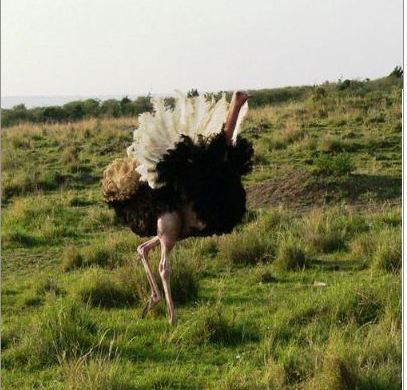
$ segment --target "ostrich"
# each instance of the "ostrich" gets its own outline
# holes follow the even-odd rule
[[[127,150],[128,158],[114,160],[104,171],[102,183],[104,197],[109,206],[113,207],[118,217],[140,236],[153,237],[138,247],[137,251],[141,258],[151,290],[151,295],[142,313],[142,318],[163,298],[149,263],[149,251],[161,245],[161,258],[159,264],[159,273],[161,278],[168,311],[170,324],[175,324],[177,319],[170,286],[170,254],[177,241],[190,237],[229,233],[242,219],[246,210],[246,196],[240,177],[250,172],[253,149],[251,143],[238,136],[240,125],[248,110],[247,101],[250,96],[247,92],[238,91],[233,94],[229,108],[224,95],[216,102],[207,100],[202,96],[187,98],[180,93],[173,110],[167,109],[162,99],[153,99],[154,113],[142,113],[139,118],[139,128],[134,131],[134,142]]]

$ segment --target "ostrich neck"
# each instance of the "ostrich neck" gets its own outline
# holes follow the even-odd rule
[[[228,144],[231,144],[234,131],[236,125],[240,110],[243,104],[238,103],[233,99],[231,103],[230,109],[225,123],[224,129],[226,136]]]

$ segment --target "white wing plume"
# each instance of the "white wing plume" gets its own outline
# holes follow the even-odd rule
[[[232,140],[233,144],[235,144],[237,139],[238,134],[239,134],[241,129],[241,125],[248,112],[248,102],[246,101],[242,107],[240,111],[236,122],[236,126],[233,133]]]
[[[173,110],[165,107],[164,99],[158,98],[153,98],[154,113],[144,113],[139,116],[139,127],[133,132],[133,142],[127,150],[128,156],[137,160],[139,164],[136,170],[141,175],[140,180],[147,181],[151,188],[158,188],[156,166],[168,150],[172,150],[183,135],[189,136],[193,142],[197,142],[199,134],[208,137],[221,132],[228,112],[228,104],[224,94],[217,102],[213,100],[208,102],[204,96],[189,98],[177,90],[177,100]],[[233,137],[234,143],[239,131],[239,127],[247,109],[247,105],[242,108]]]

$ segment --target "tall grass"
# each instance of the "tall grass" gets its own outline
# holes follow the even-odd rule
[[[31,325],[27,330],[17,351],[16,358],[22,364],[28,363],[33,366],[55,364],[62,358],[73,358],[85,353],[92,347],[97,330],[96,324],[90,319],[86,310],[80,305],[72,301],[55,301],[48,304],[44,309],[33,321]]]
[[[78,295],[83,302],[92,306],[98,306],[107,308],[131,306],[137,304],[139,300],[137,290],[133,290],[128,284],[121,283],[121,280],[104,271],[96,268],[90,270],[84,275],[81,288],[78,291]]]
[[[397,272],[401,270],[402,264],[402,240],[400,232],[398,229],[389,229],[381,232],[377,248],[373,256],[373,261],[372,265],[374,269],[389,272]]]
[[[50,245],[60,243],[65,237],[75,237],[76,233],[73,227],[78,219],[79,216],[68,207],[64,197],[56,197],[51,199],[43,195],[38,195],[31,198],[24,198],[16,200],[6,211],[3,216],[3,242],[8,245],[16,246]]]

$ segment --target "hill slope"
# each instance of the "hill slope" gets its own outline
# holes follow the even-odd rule
[[[179,325],[175,328],[168,327],[164,304],[145,320],[139,317],[149,292],[144,272],[134,252],[140,239],[116,223],[113,213],[102,202],[99,183],[104,166],[124,153],[137,118],[93,119],[70,124],[23,124],[3,130],[3,203],[2,226],[3,270],[2,301],[3,305],[2,354],[3,384],[5,388],[104,388],[109,389],[184,388],[236,389],[327,388],[395,389],[401,387],[401,124],[401,80],[391,77],[367,82],[351,82],[304,88],[296,95],[291,90],[259,91],[245,125],[245,134],[255,145],[255,169],[246,181],[250,210],[245,223],[229,236],[185,240],[175,251],[172,263],[172,285],[178,305]]]

